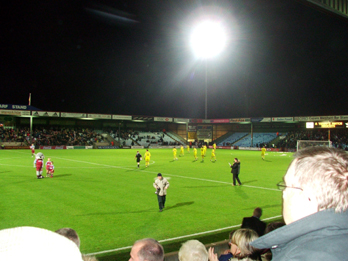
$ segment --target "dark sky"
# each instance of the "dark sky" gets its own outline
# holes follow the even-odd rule
[[[207,63],[208,90],[208,118],[265,117],[332,115],[348,115],[346,109],[348,77],[348,19],[344,20],[312,8],[295,0],[246,0],[222,1],[176,0],[123,0],[65,1],[41,0],[21,1],[13,0],[2,7],[0,13],[1,40],[0,103],[27,104],[29,93],[32,93],[32,105],[43,110],[197,118],[204,118],[205,80],[205,62],[196,60],[188,44],[190,28],[198,13],[215,11],[228,26],[230,40],[224,52]],[[101,11],[113,15],[99,15]]]

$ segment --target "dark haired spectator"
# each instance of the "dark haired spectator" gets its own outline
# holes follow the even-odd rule
[[[80,247],[80,241],[79,237],[77,233],[74,229],[70,228],[62,228],[55,231],[55,232],[69,239],[75,243],[78,247],[79,249]]]
[[[272,231],[281,227],[285,225],[285,224],[286,223],[282,222],[277,221],[279,222],[274,222],[270,223],[266,226],[265,233],[266,234],[272,232]],[[261,257],[262,261],[268,261],[272,260],[272,253],[270,249],[265,249],[261,255]]]
[[[253,216],[251,217],[247,217],[243,218],[242,224],[241,228],[247,228],[252,229],[257,232],[259,236],[261,236],[265,233],[266,223],[260,220],[260,218],[262,214],[262,209],[258,207],[259,208],[255,208],[253,212]]]

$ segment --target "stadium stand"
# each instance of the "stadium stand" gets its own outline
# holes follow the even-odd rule
[[[211,143],[215,143],[219,146],[224,146],[222,145],[224,141],[230,137],[233,133],[234,132],[229,132],[221,136]]]
[[[221,142],[216,145],[221,146],[227,146],[231,145],[237,141],[249,135],[249,133],[243,132],[239,133],[234,133]]]
[[[36,145],[50,146],[51,145],[65,145],[72,146],[76,145],[89,146],[93,145],[96,143],[105,142],[104,138],[101,134],[96,132],[92,129],[76,128],[57,128],[59,127],[47,129],[43,127],[36,127],[33,132],[33,139],[32,143]]]
[[[30,133],[29,129],[25,128],[20,129],[10,128],[0,128],[0,142],[18,142],[22,143],[26,142],[28,137],[29,137]]]
[[[163,133],[162,131],[152,132],[147,131],[139,132],[133,130],[121,131],[120,136],[117,131],[108,129],[96,130],[89,128],[76,128],[35,126],[33,130],[33,140],[29,139],[30,133],[29,128],[0,128],[0,143],[9,146],[27,146],[32,143],[45,146],[58,145],[65,145],[72,146],[76,145],[89,146],[97,144],[100,146],[109,145],[113,142],[117,147],[119,139],[122,146],[126,146],[130,147],[135,145],[147,147],[152,144],[165,145],[185,145],[186,141],[179,135],[173,132],[169,132]],[[302,130],[285,132],[277,136],[277,133],[272,132],[264,133],[254,132],[253,147],[261,147],[265,145],[270,148],[273,145],[278,148],[289,149],[295,149],[297,140],[327,140],[329,139],[327,130],[316,129]],[[218,146],[230,146],[251,147],[251,137],[249,132],[235,132],[228,135],[224,135],[225,139],[216,142]],[[347,129],[336,129],[331,131],[330,139],[334,147],[340,148],[348,150],[348,133]]]
[[[254,133],[253,138],[253,147],[262,147],[262,144],[266,144],[271,142],[275,139],[277,138],[277,133]]]
[[[176,143],[174,144],[175,143],[171,144],[168,145],[185,145],[186,143],[185,139],[184,139],[179,135],[173,132],[166,132],[166,135]]]
[[[253,145],[251,145],[251,135],[248,133],[243,132],[241,133],[234,133],[218,144],[220,146],[230,146],[230,145],[242,147],[261,147],[262,144],[267,144],[277,138],[277,133],[254,133],[253,136]]]

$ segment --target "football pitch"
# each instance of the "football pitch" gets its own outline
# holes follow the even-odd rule
[[[216,150],[217,162],[210,162],[211,149],[208,149],[203,163],[198,149],[198,160],[194,161],[192,149],[183,156],[174,161],[172,149],[150,149],[151,155],[150,167],[146,168],[143,160],[138,170],[135,160],[136,149],[122,150],[35,150],[44,153],[46,161],[50,157],[54,163],[55,173],[53,178],[37,179],[30,150],[0,150],[0,175],[1,185],[0,204],[1,208],[0,219],[0,229],[21,226],[35,226],[54,231],[63,227],[71,227],[77,231],[81,240],[81,253],[101,254],[125,249],[138,239],[149,237],[159,240],[163,245],[175,241],[180,242],[192,237],[226,231],[226,238],[230,230],[239,226],[243,217],[252,215],[253,208],[260,206],[263,210],[262,218],[271,221],[280,218],[282,205],[281,192],[277,190],[276,183],[281,181],[292,158],[292,153],[267,152],[265,161],[261,160],[260,151]],[[157,195],[152,185],[159,171],[170,183],[167,195],[166,207],[162,213],[158,211]],[[232,177],[228,163],[232,163],[236,156],[241,162],[240,178],[242,186],[231,187]],[[145,148],[139,151],[144,154]]]

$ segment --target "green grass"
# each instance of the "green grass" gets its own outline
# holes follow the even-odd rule
[[[208,149],[205,161],[193,161],[193,151],[187,153],[177,161],[173,161],[171,149],[149,149],[152,155],[150,167],[146,169],[142,160],[140,169],[136,168],[135,156],[136,150],[42,150],[46,159],[51,156],[55,166],[55,177],[37,180],[30,150],[0,150],[0,182],[1,186],[0,203],[0,229],[19,226],[35,226],[48,229],[53,231],[63,227],[72,227],[77,231],[81,239],[81,253],[91,253],[131,246],[135,240],[146,237],[162,240],[178,238],[174,240],[163,241],[164,245],[188,240],[183,236],[226,228],[222,230],[193,237],[202,237],[211,234],[226,233],[226,239],[231,226],[238,226],[244,216],[251,216],[253,209],[260,206],[263,210],[262,219],[273,218],[281,215],[281,192],[276,190],[276,183],[281,180],[292,158],[290,154],[267,152],[266,161],[261,161],[260,152],[231,150],[216,150],[217,162],[210,162],[210,150]],[[159,171],[170,181],[165,210],[159,214],[156,195],[152,184]],[[241,160],[241,170],[240,179],[244,185],[231,187],[232,176],[228,163],[233,161],[234,156]]]

